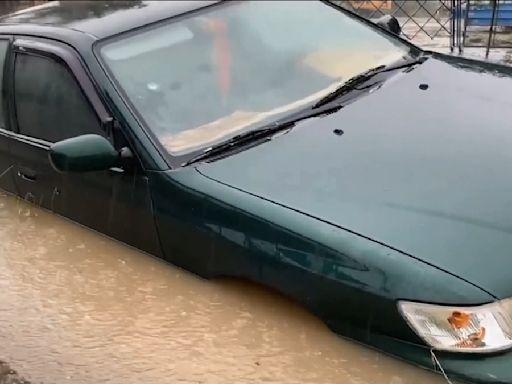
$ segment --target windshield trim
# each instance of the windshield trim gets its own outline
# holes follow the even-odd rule
[[[147,31],[185,19],[193,15],[199,15],[208,11],[213,8],[219,9],[219,8],[236,3],[243,2],[240,0],[232,1],[221,1],[177,15],[176,15],[143,25],[97,41],[93,43],[92,50],[97,61],[125,105],[137,122],[140,128],[153,144],[159,153],[171,169],[182,168],[184,163],[204,152],[212,144],[207,144],[184,154],[173,154],[168,150],[146,122],[143,116],[137,109],[106,63],[100,52],[101,48],[106,45],[126,38],[137,34],[142,31]],[[328,0],[320,0],[320,2],[346,15],[359,21],[379,34],[385,34],[387,37],[398,41],[405,46],[410,48],[410,53],[414,52],[420,55],[423,51],[422,49],[402,38],[378,26],[369,20],[364,18],[349,10],[339,6]],[[275,119],[267,121],[271,123],[280,119],[286,118],[286,116],[275,116]],[[292,110],[289,114],[290,116],[300,112],[296,110]],[[227,136],[222,142],[228,141],[231,137]]]

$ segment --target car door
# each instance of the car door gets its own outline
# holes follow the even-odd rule
[[[127,128],[118,126],[102,101],[76,53],[65,45],[48,40],[23,38],[15,40],[9,71],[11,83],[8,88],[10,97],[10,114],[14,133],[9,139],[10,152],[15,166],[17,193],[23,198],[93,229],[159,256],[159,245],[153,219],[147,177],[134,155],[130,156],[121,166],[104,171],[81,173],[59,173],[51,166],[48,155],[50,146],[56,142],[85,134],[96,134],[107,137],[118,150],[131,153],[122,131]]]
[[[4,75],[5,63],[8,58],[10,50],[11,37],[7,36],[0,36],[0,189],[12,193],[16,193],[16,188],[13,175],[15,168],[12,161],[9,150],[9,138],[12,134],[10,126],[7,103],[8,99],[4,97],[5,93],[5,86]]]

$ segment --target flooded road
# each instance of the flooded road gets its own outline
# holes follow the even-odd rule
[[[32,383],[76,383],[87,384],[110,383],[286,383],[431,384],[446,382],[438,376],[397,361],[335,336],[317,319],[290,301],[253,285],[229,280],[207,281],[92,232],[72,223],[10,197],[0,195],[0,358]]]

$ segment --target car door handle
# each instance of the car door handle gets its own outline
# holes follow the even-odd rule
[[[29,169],[23,168],[19,168],[18,171],[18,176],[24,180],[28,181],[33,182],[37,181],[37,173],[34,171]]]
[[[123,168],[119,167],[113,167],[108,170],[109,174],[115,175],[116,174],[123,174],[125,172]]]

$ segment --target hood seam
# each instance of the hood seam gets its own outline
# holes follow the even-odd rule
[[[489,295],[495,300],[499,300],[498,297],[480,286],[458,275],[408,253],[385,243],[350,229],[334,223],[328,220],[324,219],[303,211],[278,202],[234,186],[211,177],[203,173],[196,167],[194,167],[195,171],[205,178],[235,190],[239,191],[257,198],[271,203],[286,209],[288,209],[337,228],[380,245],[404,255],[452,276],[461,280],[479,289]]]

